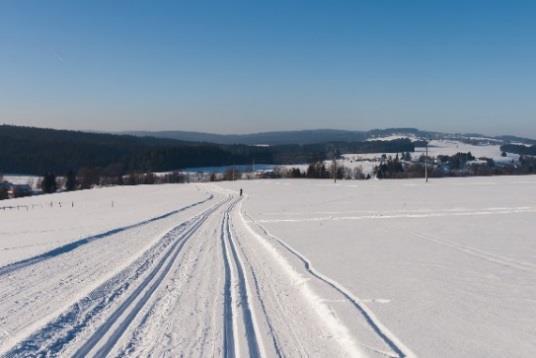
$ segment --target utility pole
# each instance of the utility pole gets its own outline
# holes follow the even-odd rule
[[[426,142],[425,161],[425,182],[428,183],[428,141]]]
[[[337,164],[336,155],[334,152],[333,159],[333,166],[332,164],[333,169],[333,173],[334,183],[336,183],[337,179]]]

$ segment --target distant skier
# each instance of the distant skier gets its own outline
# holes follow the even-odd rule
[[[240,192],[240,196],[244,195],[243,194],[243,190],[241,187]]]

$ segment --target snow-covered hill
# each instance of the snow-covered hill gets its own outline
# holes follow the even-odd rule
[[[208,184],[163,185],[107,188],[3,201],[12,208],[0,211],[0,355],[15,357],[38,356],[214,356],[409,357],[413,356],[432,357],[527,357],[536,352],[534,320],[536,289],[536,245],[533,239],[535,212],[536,176],[433,180],[426,186],[422,180],[376,181],[275,180],[257,180]],[[245,197],[237,195],[240,188],[244,189]]]

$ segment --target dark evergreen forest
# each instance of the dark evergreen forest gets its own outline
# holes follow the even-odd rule
[[[530,155],[535,156],[536,154],[536,145],[529,146],[523,145],[511,144],[501,145],[501,150],[505,152],[507,152],[522,155]]]
[[[124,172],[135,171],[168,171],[193,167],[248,164],[254,162],[260,164],[289,164],[306,163],[331,158],[342,153],[383,153],[414,152],[414,144],[409,140],[354,142],[336,142],[300,145],[296,144],[272,146],[268,147],[236,144],[232,145],[182,141],[149,137],[138,137],[126,135],[118,135],[4,125],[0,125],[0,173],[11,173],[41,175],[48,172],[65,173],[71,170],[76,171],[82,168],[93,168],[120,167]]]

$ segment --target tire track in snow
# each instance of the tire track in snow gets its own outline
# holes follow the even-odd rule
[[[0,268],[0,277],[53,258],[72,251],[82,246],[90,243],[125,231],[143,226],[163,219],[207,202],[213,199],[215,195],[211,195],[205,199],[175,210],[166,213],[153,218],[149,219],[133,224],[109,230],[105,232],[87,237],[70,243],[65,244],[39,255],[11,263]]]
[[[235,330],[236,314],[233,309],[233,296],[230,291],[230,287],[233,281],[238,280],[238,303],[242,309],[242,315],[248,350],[248,357],[262,357],[264,353],[262,342],[259,338],[258,331],[254,315],[254,311],[249,296],[248,281],[245,272],[245,267],[239,254],[232,233],[230,222],[230,213],[233,209],[240,199],[238,199],[228,207],[224,214],[222,222],[222,243],[224,252],[225,270],[226,277],[225,284],[225,288],[224,327],[224,351],[225,357],[231,357],[240,356],[239,345]],[[231,266],[231,260],[236,268],[236,277],[233,277]],[[232,341],[233,347],[228,346]]]
[[[385,326],[381,322],[376,316],[360,299],[356,297],[347,289],[339,283],[324,275],[313,267],[311,261],[284,241],[269,232],[264,226],[260,224],[251,217],[242,209],[240,214],[245,225],[248,226],[247,222],[243,216],[247,216],[250,222],[254,223],[266,236],[271,238],[302,262],[306,270],[314,277],[318,279],[334,289],[347,299],[358,311],[363,317],[371,328],[396,355],[401,358],[411,358],[417,356],[407,347]]]

